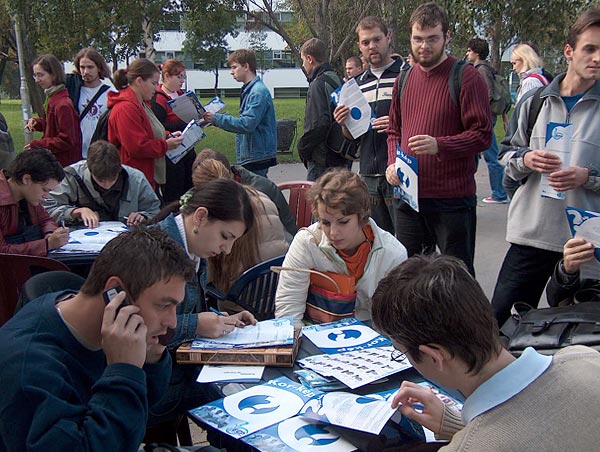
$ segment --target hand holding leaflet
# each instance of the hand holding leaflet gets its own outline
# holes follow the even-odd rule
[[[206,111],[193,91],[187,91],[186,93],[174,99],[167,101],[167,105],[169,105],[175,114],[183,121],[187,123],[193,120],[197,120],[201,119],[202,114]]]
[[[193,147],[198,142],[206,136],[197,120],[191,120],[183,131],[181,135],[183,139],[182,143],[174,149],[167,151],[166,156],[175,164],[179,162]]]
[[[353,138],[358,138],[369,130],[371,123],[371,109],[366,99],[357,84],[355,79],[351,79],[343,85],[339,93],[331,93],[335,104],[342,104],[347,106],[350,110],[349,115],[344,123]]]

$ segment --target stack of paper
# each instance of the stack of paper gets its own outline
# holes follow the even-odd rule
[[[256,325],[249,325],[242,328],[236,328],[229,334],[218,339],[198,338],[192,342],[191,349],[228,349],[251,348],[271,347],[287,345],[292,345],[294,341],[294,326],[293,317],[289,316],[276,319],[271,319],[256,323]]]
[[[334,322],[303,327],[303,334],[326,354],[310,356],[299,361],[300,365],[317,373],[330,380],[333,378],[353,389],[368,384],[373,383],[385,377],[412,367],[406,359],[400,362],[390,360],[393,349],[389,340],[355,318],[349,318]]]
[[[305,451],[307,446],[322,446],[321,449],[329,451],[339,450],[352,451],[356,448],[335,433],[327,428],[327,424],[335,425],[375,434],[379,434],[387,422],[397,412],[392,409],[388,399],[396,391],[390,391],[385,394],[375,394],[363,396],[340,392],[326,393],[309,389],[284,377],[280,377],[264,384],[247,389],[190,411],[193,417],[233,437],[239,438],[261,450],[276,450]],[[281,443],[283,447],[274,449],[274,445]]]
[[[181,136],[183,140],[181,144],[175,148],[167,151],[166,156],[175,164],[179,162],[190,150],[192,150],[194,145],[206,136],[200,124],[197,120],[192,119],[183,131]]]

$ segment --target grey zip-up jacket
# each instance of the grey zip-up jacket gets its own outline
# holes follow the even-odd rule
[[[596,82],[573,107],[569,113],[561,97],[559,85],[566,75],[561,73],[540,93],[544,101],[530,137],[526,136],[529,113],[535,89],[527,93],[516,106],[506,136],[502,142],[501,153],[501,161],[506,167],[506,174],[515,180],[524,182],[516,191],[509,205],[506,240],[511,243],[562,253],[564,244],[571,236],[564,207],[571,206],[587,210],[600,211],[600,81]],[[530,150],[545,149],[546,128],[549,122],[574,124],[574,129],[569,164],[563,167],[576,166],[589,167],[589,179],[580,187],[566,192],[566,199],[560,200],[541,196],[541,174],[525,167],[523,155]]]

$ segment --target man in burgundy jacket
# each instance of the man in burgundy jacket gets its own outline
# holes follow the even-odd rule
[[[464,261],[473,275],[476,223],[476,203],[475,190],[476,154],[489,148],[492,136],[491,115],[485,82],[471,65],[464,67],[460,92],[455,101],[450,96],[450,73],[456,59],[446,54],[445,49],[450,37],[447,12],[435,3],[427,3],[418,7],[411,16],[411,52],[416,64],[408,75],[400,98],[399,75],[393,90],[388,132],[388,166],[385,176],[391,185],[401,185],[394,166],[398,143],[403,152],[418,159],[418,212],[399,199],[394,200],[396,211],[396,236],[406,247],[409,255],[434,251],[436,244],[442,253],[452,255]]]

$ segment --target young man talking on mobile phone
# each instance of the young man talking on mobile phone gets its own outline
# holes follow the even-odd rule
[[[167,388],[170,376],[171,358],[158,338],[176,325],[176,307],[184,298],[186,281],[194,276],[194,266],[181,247],[160,230],[136,229],[122,234],[108,243],[98,257],[79,292],[65,291],[48,294],[30,302],[0,329],[0,419],[0,450],[11,451],[137,451],[145,432],[149,406],[158,401]],[[123,289],[114,296],[116,287]]]

